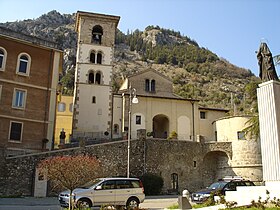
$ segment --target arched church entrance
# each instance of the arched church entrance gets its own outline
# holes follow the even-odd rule
[[[166,139],[168,137],[169,131],[169,120],[166,115],[160,114],[155,116],[154,115],[153,122],[153,137],[156,138],[162,138]]]

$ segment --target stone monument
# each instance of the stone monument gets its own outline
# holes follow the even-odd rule
[[[262,82],[257,89],[258,108],[259,114],[260,135],[262,159],[263,177],[263,186],[245,187],[237,187],[237,191],[227,191],[225,199],[228,201],[236,201],[240,205],[250,205],[252,200],[258,201],[260,196],[264,201],[267,197],[266,193],[268,190],[271,201],[275,197],[280,199],[280,84],[273,61],[272,55],[266,43],[261,43],[257,56],[260,69],[260,77]]]

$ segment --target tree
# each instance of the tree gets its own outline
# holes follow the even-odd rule
[[[247,94],[249,98],[249,102],[251,105],[251,112],[255,114],[246,122],[247,127],[243,129],[244,132],[252,137],[254,137],[257,139],[258,139],[260,134],[259,121],[258,109],[257,102],[257,90],[258,84],[261,82],[257,81],[253,81],[251,82],[245,86],[245,93]]]
[[[86,155],[78,155],[76,156],[61,156],[51,157],[43,160],[39,163],[38,168],[40,175],[46,175],[47,179],[53,181],[57,186],[65,188],[70,191],[70,201],[69,210],[73,207],[72,198],[71,196],[74,189],[96,178],[100,175],[100,164],[98,160],[94,157]]]
[[[277,55],[273,57],[274,62],[276,66],[280,64],[280,55]]]

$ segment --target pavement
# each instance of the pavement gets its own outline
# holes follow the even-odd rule
[[[57,197],[46,197],[42,198],[34,197],[23,197],[21,198],[0,198],[0,210],[6,210],[8,209],[15,210],[19,209],[20,210],[24,209],[29,210],[47,209],[48,210],[59,210],[63,208],[60,208],[59,202]],[[178,196],[176,195],[164,195],[162,196],[146,196],[145,200],[144,202],[140,204],[140,208],[146,209],[149,210],[159,210],[166,209],[171,206],[177,204],[178,204]],[[202,210],[217,210],[225,208],[225,206],[223,205],[215,205],[217,206],[212,206],[201,208],[199,209]],[[96,207],[92,209],[100,209]]]
[[[27,207],[27,209],[37,209],[34,207],[39,206],[37,207],[43,206],[47,208],[45,209],[60,209],[60,207],[59,202],[57,197],[46,197],[42,198],[34,197],[24,197],[20,198],[0,198],[0,210],[5,209],[9,206],[17,207],[18,205],[18,208],[12,208],[15,209],[23,209],[20,207]],[[144,202],[140,204],[140,207],[144,209],[155,210],[165,209],[175,204],[178,204],[178,196],[176,195],[168,195],[166,196],[146,196],[146,197]],[[95,209],[100,209],[98,208],[92,208]]]

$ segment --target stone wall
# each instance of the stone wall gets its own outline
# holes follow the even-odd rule
[[[151,173],[159,175],[163,178],[164,182],[163,193],[174,191],[173,174],[176,174],[178,178],[178,189],[176,191],[181,192],[185,189],[192,191],[202,188],[219,178],[220,172],[223,168],[228,167],[231,159],[231,142],[219,144],[219,143],[209,145],[197,142],[172,140],[150,139],[145,140],[131,140],[130,176],[140,177],[145,173]],[[118,141],[111,143],[107,143],[80,148],[68,149],[54,151],[37,154],[12,157],[5,159],[1,158],[0,165],[1,169],[5,169],[0,171],[0,195],[17,195],[32,196],[34,191],[34,184],[35,170],[37,165],[41,160],[51,156],[65,155],[86,154],[95,156],[101,161],[104,170],[102,176],[126,176],[127,168],[127,141]],[[240,175],[232,173],[227,175]],[[239,168],[242,172],[242,166]],[[243,170],[248,170],[248,168],[244,168]]]

